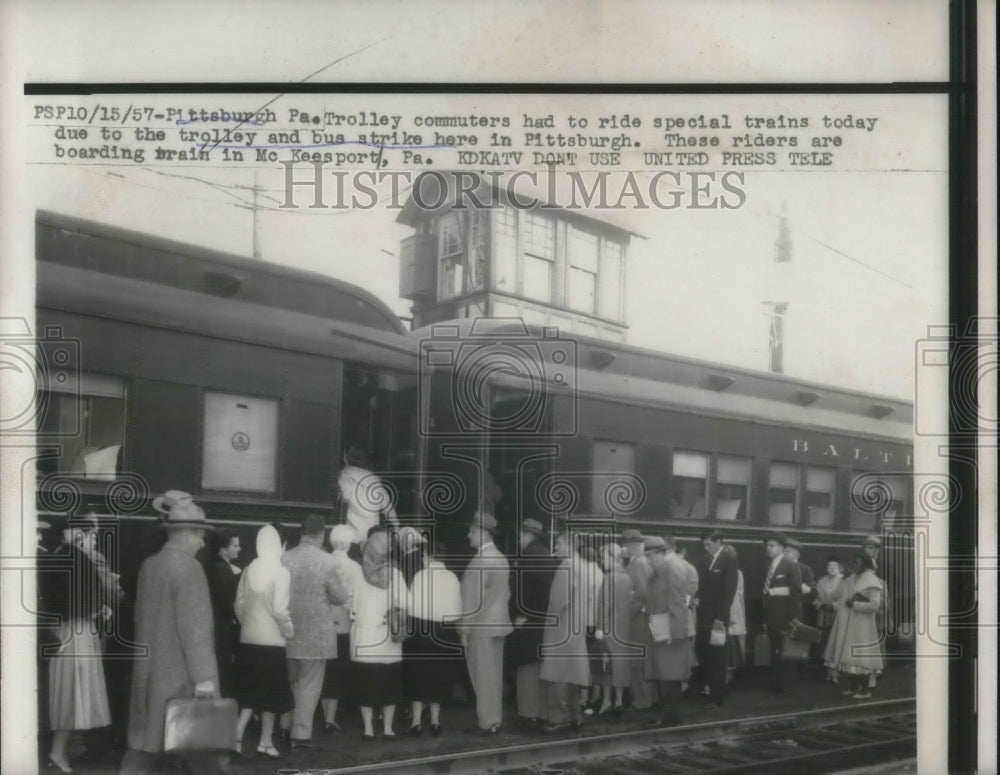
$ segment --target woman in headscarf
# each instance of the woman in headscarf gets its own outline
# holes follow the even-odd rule
[[[411,618],[413,635],[404,642],[404,691],[412,705],[410,735],[419,736],[422,731],[421,719],[424,702],[429,703],[430,711],[431,732],[434,737],[441,735],[440,714],[441,704],[451,696],[452,687],[463,666],[462,652],[455,623],[462,612],[460,581],[441,561],[434,559],[434,554],[444,554],[444,547],[438,543],[433,554],[426,540],[417,545],[423,552],[422,567],[415,575],[409,591],[408,611]]]
[[[869,676],[881,673],[884,667],[884,659],[881,651],[876,616],[882,604],[882,583],[875,574],[873,558],[861,554],[853,562],[854,575],[845,581],[841,607],[837,613],[824,656],[826,665],[845,675],[847,687],[842,694],[858,699],[870,699]]]
[[[402,575],[389,561],[389,535],[383,531],[376,531],[366,539],[362,557],[362,577],[354,590],[352,605],[351,659],[354,664],[355,698],[359,706],[364,726],[364,741],[374,740],[373,715],[375,707],[382,707],[384,737],[394,737],[393,722],[396,703],[402,699],[402,635],[396,627],[405,620],[407,588]]]
[[[599,598],[597,627],[594,638],[605,645],[609,658],[609,669],[603,676],[603,701],[597,715],[613,712],[617,716],[622,712],[624,690],[629,684],[629,670],[628,655],[641,653],[629,645],[629,607],[633,585],[631,580],[625,571],[622,557],[623,549],[612,541],[603,548],[604,575]]]
[[[289,608],[290,573],[281,563],[282,547],[281,538],[273,526],[267,524],[258,531],[256,543],[257,558],[242,572],[233,610],[241,625],[240,642],[236,663],[236,696],[241,708],[237,730],[237,749],[253,712],[259,712],[261,717],[261,733],[257,753],[274,758],[281,756],[273,743],[274,717],[295,707],[288,677],[285,642],[294,634]]]
[[[822,632],[821,648],[825,651],[837,613],[842,606],[844,587],[844,578],[838,557],[830,557],[827,561],[827,574],[817,581],[817,596],[813,602],[817,612],[817,625]],[[837,671],[833,668],[828,667],[827,681],[835,683],[837,679]]]

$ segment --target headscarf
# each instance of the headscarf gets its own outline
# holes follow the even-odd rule
[[[265,525],[258,532],[256,540],[256,547],[257,557],[246,569],[247,582],[254,591],[261,592],[275,579],[278,570],[282,569],[281,560],[282,550],[280,537],[276,529],[270,525]]]
[[[382,530],[372,534],[365,543],[362,559],[362,570],[365,578],[368,583],[383,589],[389,588],[390,566],[388,560],[388,534]]]

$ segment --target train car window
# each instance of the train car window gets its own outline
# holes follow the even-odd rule
[[[493,212],[492,220],[493,258],[495,266],[495,288],[516,293],[517,257],[516,226],[517,211],[510,207],[502,207]]]
[[[276,489],[276,476],[279,402],[275,399],[243,396],[216,392],[206,392],[204,396],[202,487],[206,489],[263,493],[274,493]]]
[[[593,515],[608,515],[616,513],[615,505],[622,493],[629,492],[634,488],[631,477],[619,476],[623,474],[635,474],[635,445],[608,441],[595,441],[593,447],[591,510]]]
[[[552,302],[553,265],[555,258],[555,223],[553,219],[527,211],[524,215],[524,283],[523,294],[527,297],[546,302]]]
[[[834,499],[836,472],[834,468],[808,467],[807,472],[807,488],[806,501],[808,526],[830,527],[834,525]]]
[[[721,520],[745,520],[748,510],[751,475],[751,461],[747,458],[719,456],[716,481],[716,517]]]
[[[709,464],[709,455],[700,453],[683,451],[676,451],[673,457],[673,467],[670,487],[671,507],[671,517],[684,518],[705,519],[707,512],[707,491]]]
[[[439,298],[443,299],[462,294],[464,287],[464,250],[461,229],[462,223],[458,214],[454,213],[448,213],[439,220]]]
[[[113,480],[120,471],[125,427],[125,383],[121,378],[92,374],[81,374],[63,382],[52,381],[37,395],[38,409],[37,444],[39,451],[38,472],[43,475],[58,473],[87,479]]]
[[[905,507],[907,491],[907,483],[896,477],[881,478],[870,472],[855,472],[852,477],[850,515],[850,528],[861,530],[873,530],[879,528],[881,520],[892,519],[903,515]]]
[[[598,297],[599,305],[599,314],[603,317],[618,322],[622,322],[622,279],[624,260],[624,244],[604,237],[602,244]]]
[[[799,490],[800,472],[799,467],[793,464],[777,463],[772,462],[770,467],[769,482],[769,523],[776,525],[795,525],[795,513]]]
[[[596,314],[597,287],[600,241],[598,236],[568,225],[567,254],[569,266],[567,302],[569,307],[590,314]]]

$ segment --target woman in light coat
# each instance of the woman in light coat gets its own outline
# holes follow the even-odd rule
[[[294,633],[289,607],[290,571],[281,564],[282,542],[277,530],[268,524],[258,531],[256,542],[257,558],[242,572],[233,610],[241,625],[240,642],[236,663],[236,696],[241,708],[237,729],[237,747],[239,747],[248,722],[255,711],[261,715],[261,733],[256,752],[276,759],[280,754],[273,744],[274,717],[295,707],[288,676],[285,643]]]
[[[869,676],[880,674],[884,668],[884,659],[881,648],[876,618],[882,604],[883,584],[875,575],[873,560],[866,555],[861,555],[854,560],[854,575],[844,583],[843,603],[836,616],[824,656],[825,664],[835,669],[846,677],[847,687],[843,693],[856,699],[870,699]]]
[[[837,613],[842,606],[845,581],[838,558],[832,557],[827,560],[827,574],[819,579],[817,583],[817,596],[813,602],[817,612],[817,625],[822,632],[821,648],[825,653],[825,647],[828,642]],[[828,667],[827,681],[837,683],[837,673],[836,669]]]
[[[382,707],[383,733],[385,737],[394,737],[393,725],[395,706],[402,698],[402,642],[393,637],[392,620],[402,621],[405,617],[407,589],[402,574],[389,563],[389,537],[385,531],[377,531],[368,537],[364,546],[362,560],[362,577],[353,590],[352,610],[351,653],[354,675],[354,697],[358,704],[364,726],[363,740],[368,741],[374,740],[373,717],[375,707]]]
[[[609,657],[609,670],[603,675],[603,701],[597,715],[613,712],[617,716],[622,712],[624,690],[629,684],[629,669],[628,656],[639,651],[630,646],[629,609],[633,584],[624,567],[621,547],[613,542],[604,546],[603,557],[605,571],[599,599],[597,627],[594,638],[605,644]]]

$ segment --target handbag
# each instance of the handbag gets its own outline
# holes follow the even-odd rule
[[[726,627],[717,627],[713,626],[709,639],[709,645],[717,647],[726,645],[727,640]]]
[[[165,711],[164,734],[164,751],[205,751],[226,750],[234,747],[238,710],[237,700],[229,698],[175,698],[167,702]]]
[[[795,641],[803,642],[808,644],[817,643],[822,639],[822,632],[818,629],[805,624],[797,619],[792,619],[789,629],[787,632],[788,637]]]
[[[669,613],[658,613],[649,615],[649,628],[654,642],[659,643],[669,642],[671,639],[671,630]]]

